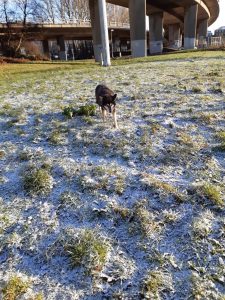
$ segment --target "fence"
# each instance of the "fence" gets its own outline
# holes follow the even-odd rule
[[[224,47],[225,45],[225,38],[220,36],[221,37],[214,37],[200,38],[197,40],[197,44],[198,48],[202,49],[211,48],[215,48]]]

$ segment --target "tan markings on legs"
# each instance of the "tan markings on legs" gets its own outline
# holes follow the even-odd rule
[[[106,116],[106,110],[104,109],[102,109],[102,115],[103,121],[105,124]]]
[[[117,128],[118,128],[117,119],[117,115],[116,114],[115,107],[112,111],[113,119],[114,123],[114,127]]]

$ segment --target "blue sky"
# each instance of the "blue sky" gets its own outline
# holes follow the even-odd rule
[[[212,24],[209,28],[210,31],[213,31],[217,29],[222,26],[225,26],[225,0],[221,0],[219,1],[220,5],[220,14],[218,18],[215,23]]]

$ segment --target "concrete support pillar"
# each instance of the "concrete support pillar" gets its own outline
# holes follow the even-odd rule
[[[63,36],[59,36],[57,39],[57,43],[59,47],[59,56],[60,60],[65,60],[67,59],[66,54],[66,50],[64,38]]]
[[[43,40],[42,42],[44,57],[45,55],[48,59],[50,56],[49,44],[48,40]]]
[[[149,17],[149,44],[150,54],[161,54],[163,50],[163,12],[160,12],[152,14]]]
[[[108,32],[107,16],[106,9],[106,0],[98,0],[99,8],[100,26],[101,31],[102,47],[102,65],[105,66],[111,66],[110,57],[109,41]]]
[[[142,57],[146,56],[147,52],[146,45],[146,0],[129,0],[129,8],[130,28],[131,46],[132,56],[135,57]]]
[[[196,4],[193,5],[185,8],[184,21],[184,49],[193,49],[195,48],[196,36],[197,18],[198,9],[198,5]]]
[[[115,47],[113,47],[115,52],[121,52],[121,42],[119,37],[117,37],[116,36],[115,41],[113,46]]]
[[[203,19],[205,20],[201,20],[199,23],[198,30],[198,38],[205,38],[207,37],[208,27],[208,19]]]
[[[95,60],[96,62],[100,62],[103,66],[108,66],[111,64],[110,61],[110,54],[109,45],[108,30],[107,19],[106,8],[106,4],[105,0],[89,0],[89,5],[91,21],[92,29],[93,45]]]
[[[179,49],[177,48],[181,47],[181,39],[180,28],[180,24],[171,24],[173,25],[169,25],[169,46],[175,49]]]
[[[101,55],[102,49],[102,44],[100,26],[100,21],[98,4],[98,0],[89,0],[89,5],[91,22],[92,30],[93,46],[95,61],[98,62],[102,63],[102,53]]]

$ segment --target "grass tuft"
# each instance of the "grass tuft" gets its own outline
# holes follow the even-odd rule
[[[32,166],[26,170],[24,175],[23,176],[23,182],[24,188],[28,193],[33,194],[38,194],[36,195],[42,194],[46,194],[50,192],[52,188],[53,183],[53,179],[51,175],[47,169],[36,169],[38,168]]]
[[[3,296],[3,300],[15,300],[22,296],[27,290],[29,286],[29,283],[25,281],[23,281],[20,277],[16,276],[12,276],[14,277],[10,278],[5,287],[4,286],[2,290]]]
[[[222,197],[221,188],[218,186],[212,184],[206,183],[201,186],[201,189],[202,195],[208,199],[214,204],[218,206],[222,206],[224,205],[224,201]]]
[[[148,274],[144,281],[143,286],[144,296],[151,297],[146,299],[161,299],[160,294],[160,293],[165,292],[172,291],[173,289],[173,284],[171,275],[160,270],[153,270],[148,273]]]
[[[65,107],[63,110],[63,115],[70,119],[72,119],[74,113],[74,109],[71,107]]]
[[[109,247],[108,243],[101,238],[94,230],[88,229],[83,230],[77,237],[73,243],[68,243],[65,247],[70,259],[70,263],[72,267],[82,266],[90,272],[95,271],[100,271],[103,267],[106,262],[107,257],[108,253]]]

